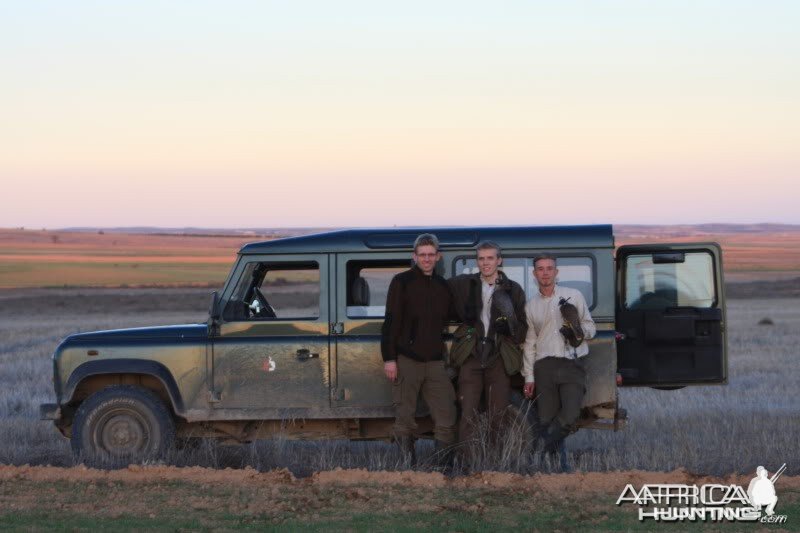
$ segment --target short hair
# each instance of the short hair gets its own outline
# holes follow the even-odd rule
[[[557,260],[556,256],[553,255],[548,253],[541,253],[543,254],[536,255],[533,260],[534,269],[535,267],[537,262],[543,260],[551,260],[555,263],[557,264]]]
[[[492,249],[496,251],[497,257],[501,257],[502,252],[500,245],[493,241],[486,240],[479,243],[476,248],[476,254],[481,250],[485,250]]]
[[[415,239],[413,249],[415,254],[420,246],[427,246],[425,245],[433,246],[439,252],[439,240],[434,234],[428,233],[421,234]]]

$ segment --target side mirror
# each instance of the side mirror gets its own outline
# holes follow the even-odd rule
[[[211,299],[209,309],[209,318],[215,321],[219,319],[219,297],[217,291],[213,291],[211,295]]]
[[[217,336],[219,329],[219,320],[220,316],[219,305],[219,299],[218,294],[215,290],[211,295],[211,300],[209,308],[208,331],[209,336]]]

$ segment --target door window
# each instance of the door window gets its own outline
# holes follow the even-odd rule
[[[625,307],[631,309],[660,309],[674,307],[712,308],[716,305],[713,258],[709,253],[701,251],[672,254],[667,260],[659,259],[659,253],[632,255],[627,256],[625,266]]]
[[[389,284],[395,275],[409,269],[409,261],[405,259],[401,261],[347,261],[347,305],[346,310],[348,318],[383,318],[385,314],[385,309]]]
[[[243,320],[314,320],[320,317],[320,276],[319,265],[315,262],[291,263],[278,263],[252,262],[247,265],[225,310],[224,319],[228,321]]]
[[[557,283],[562,286],[574,288],[581,291],[590,310],[594,305],[593,269],[593,262],[591,257],[579,256],[570,256],[568,257],[557,257],[558,278]],[[534,255],[526,257],[503,257],[503,264],[501,268],[508,278],[519,283],[525,291],[528,300],[538,288],[533,275],[533,263]],[[478,272],[477,264],[474,257],[460,258],[456,260],[455,275],[464,274],[473,274]]]

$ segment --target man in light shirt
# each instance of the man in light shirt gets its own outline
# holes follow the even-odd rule
[[[582,293],[575,289],[559,286],[556,282],[558,272],[555,256],[541,255],[534,259],[534,275],[539,288],[525,306],[528,329],[524,346],[522,375],[525,379],[524,391],[526,397],[533,398],[536,392],[538,414],[543,428],[544,450],[550,454],[555,454],[579,416],[585,390],[585,372],[580,359],[589,353],[586,340],[593,338],[597,330]],[[559,305],[569,302],[577,308],[584,339],[577,347],[571,346],[561,331],[564,322]]]

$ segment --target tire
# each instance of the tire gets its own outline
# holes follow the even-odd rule
[[[118,468],[130,464],[164,459],[168,451],[173,448],[175,441],[175,424],[171,413],[158,396],[149,390],[134,386],[121,385],[108,387],[93,394],[81,404],[76,413],[72,430],[71,447],[78,461],[95,468]]]

